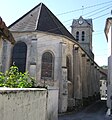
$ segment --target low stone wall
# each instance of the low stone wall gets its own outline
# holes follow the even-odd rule
[[[49,89],[47,90],[43,88],[31,88],[23,89],[25,88],[20,89],[12,88],[0,88],[0,119],[5,120],[58,120],[58,90],[56,89]]]
[[[58,120],[58,89],[50,88],[48,88],[48,92],[47,105],[47,116],[46,120]]]

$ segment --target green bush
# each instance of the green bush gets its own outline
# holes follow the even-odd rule
[[[4,73],[0,72],[0,87],[4,87],[17,88],[30,88],[34,87],[35,83],[34,80],[35,82],[34,78],[30,77],[29,73],[27,72],[23,73],[19,72],[19,71],[17,66],[11,66],[9,70]]]

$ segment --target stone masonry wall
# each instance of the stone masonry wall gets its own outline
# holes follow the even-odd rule
[[[58,104],[54,104],[59,102],[57,101],[58,102],[54,102],[52,101],[48,102],[48,98],[51,99],[53,99],[51,95],[49,97],[49,89],[48,91],[45,89],[29,89],[31,88],[23,89],[13,89],[4,88],[0,89],[0,119],[5,120],[51,120],[52,117],[52,120],[57,120],[57,112]],[[54,94],[55,93],[55,89],[53,93],[51,89],[50,93]],[[58,95],[56,91],[56,96]],[[52,111],[53,111],[51,114],[49,113]],[[55,106],[55,109],[52,107]],[[52,114],[53,112],[55,113],[53,114]],[[47,111],[50,110],[49,112]],[[48,104],[49,102],[49,106]],[[49,116],[50,114],[51,116]]]

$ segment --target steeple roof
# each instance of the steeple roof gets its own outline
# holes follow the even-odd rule
[[[79,19],[75,19],[73,20],[73,24],[78,24],[79,20],[82,20],[91,26],[93,26],[92,23],[92,19],[85,19],[81,16],[80,15]]]
[[[73,19],[72,26],[70,27],[77,27],[77,26],[81,27],[86,26],[90,26],[90,27],[92,30],[93,32],[93,28],[92,19],[85,19],[81,16],[80,15],[79,19]],[[80,23],[80,21],[81,21],[81,22]],[[85,24],[82,24],[83,23]]]
[[[57,34],[64,35],[70,38],[75,40],[75,39],[72,35],[65,27],[52,12],[42,3],[40,3],[31,10],[24,15],[16,21],[9,26],[10,31],[21,31],[19,32],[26,31],[38,31],[36,30],[41,31],[48,32]]]

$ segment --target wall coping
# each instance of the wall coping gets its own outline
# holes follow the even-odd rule
[[[52,86],[54,87],[50,86],[49,86],[48,85],[47,90],[59,90],[59,88],[57,87]]]
[[[0,90],[47,90],[44,88],[10,88],[4,87],[0,87]]]
[[[0,94],[3,93],[14,93],[22,91],[26,92],[33,91],[46,91],[48,89],[42,88],[10,88],[4,87],[0,87]]]

